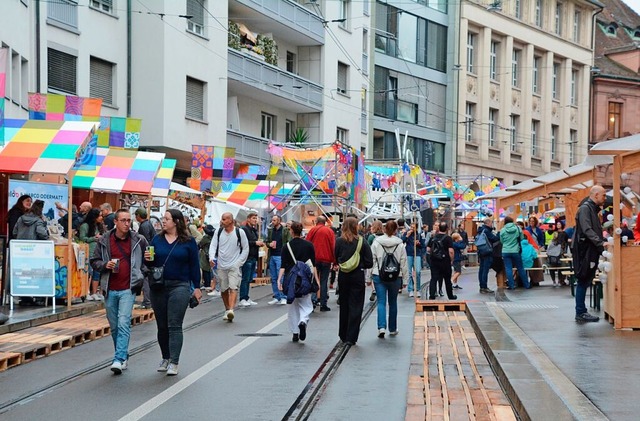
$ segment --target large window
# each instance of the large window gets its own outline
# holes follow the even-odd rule
[[[574,12],[573,33],[573,40],[576,42],[580,42],[581,32],[581,11],[577,10]]]
[[[533,62],[532,86],[532,92],[538,94],[540,89],[540,63],[541,59],[538,57],[534,57]]]
[[[578,99],[578,92],[577,88],[578,82],[578,71],[574,70],[572,70],[571,75],[571,84],[570,101],[571,105],[577,105]]]
[[[337,92],[342,94],[347,95],[348,89],[348,78],[349,66],[341,62],[338,62],[337,75]]]
[[[186,81],[186,117],[202,121],[204,121],[204,113],[205,83],[199,80],[187,76]]]
[[[515,0],[514,3],[515,3],[514,8],[514,14],[517,19],[522,19],[522,1],[520,0]]]
[[[291,51],[287,51],[286,54],[286,71],[292,73],[297,74],[297,55]]]
[[[415,63],[417,55],[418,25],[418,18],[414,15],[407,13],[403,13],[399,15],[399,29],[400,27],[398,42],[398,50],[399,58]]]
[[[343,143],[348,143],[348,130],[337,126],[336,131],[336,140]]]
[[[622,107],[622,103],[613,102],[609,102],[608,111],[608,124],[609,138],[619,138],[621,135],[621,123]]]
[[[558,99],[559,95],[558,79],[559,77],[559,66],[558,62],[553,64],[552,73],[552,98],[554,99]]]
[[[113,0],[90,0],[89,4],[93,8],[97,9],[106,13],[112,13],[113,4]]]
[[[561,35],[562,33],[562,24],[563,12],[562,14],[563,7],[562,3],[558,2],[557,4],[556,2],[555,13],[555,30],[556,34]]]
[[[75,95],[77,94],[77,79],[76,75],[77,69],[77,57],[51,48],[49,48],[47,53],[48,67],[48,90],[51,91]]]
[[[60,24],[64,27],[67,27],[73,30],[77,30],[78,26],[78,0],[52,0],[47,2],[47,19]]]
[[[113,63],[94,57],[90,57],[90,89],[89,91],[90,97],[97,98],[102,98],[104,105],[115,105],[114,96],[114,85],[113,81],[115,65]]]
[[[294,137],[296,130],[296,125],[294,121],[286,119],[285,122],[285,128],[286,140],[288,141]]]
[[[472,33],[468,33],[467,38],[467,71],[474,74],[475,58],[475,50],[474,52],[476,41],[476,35]]]
[[[497,74],[498,57],[498,53],[499,43],[495,41],[491,41],[490,48],[490,67],[489,71],[491,80],[497,80],[498,72]]]
[[[512,53],[512,87],[520,87],[520,77],[519,79],[520,65],[521,51],[514,49]]]
[[[496,143],[496,126],[498,118],[498,110],[496,109],[490,108],[489,111],[489,146],[491,147],[495,147]]]
[[[551,152],[550,150],[551,156],[551,160],[556,160],[557,158],[557,150],[558,130],[558,126],[556,125],[552,125],[551,130]]]
[[[350,5],[350,0],[339,0],[339,15],[338,19],[342,21],[338,24],[343,28],[349,28],[350,11],[351,3]]]
[[[443,72],[446,72],[447,61],[446,57],[447,53],[447,27],[428,21],[427,24],[427,34],[426,63],[427,67]]]
[[[577,136],[577,131],[575,130],[570,130],[569,154],[569,165],[572,166],[576,164],[576,149],[578,141]]]
[[[510,119],[510,148],[511,152],[518,152],[518,134],[519,116],[511,114]]]
[[[531,154],[532,156],[537,157],[539,153],[538,136],[540,122],[536,120],[532,120],[531,131]]]
[[[376,3],[376,18],[375,49],[385,54],[396,57],[396,45],[398,37],[398,19],[399,9],[392,6],[380,3]]]
[[[262,112],[261,115],[261,136],[262,138],[274,140],[275,138],[275,132],[276,116]]]
[[[542,0],[535,0],[535,25],[539,27],[542,27]]]
[[[204,29],[205,25],[204,18],[204,9],[206,0],[187,0],[187,15],[191,16],[187,22],[187,30],[191,32],[199,35],[204,36]]]
[[[473,142],[473,130],[475,110],[475,104],[468,102],[467,101],[465,109],[465,123],[464,121],[465,129],[465,142]]]

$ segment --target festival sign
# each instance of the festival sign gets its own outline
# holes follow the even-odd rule
[[[10,290],[12,296],[47,297],[53,297],[55,294],[55,260],[54,245],[53,241],[19,240],[11,240],[9,244],[10,250],[10,280],[11,286]]]
[[[44,200],[43,214],[47,220],[53,220],[59,217],[56,213],[56,201],[66,208],[68,201],[68,186],[65,184],[59,184],[39,183],[10,179],[9,184],[8,210],[15,205],[19,197],[26,194],[30,196],[34,200]]]

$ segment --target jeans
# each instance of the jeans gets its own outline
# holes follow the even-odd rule
[[[505,267],[508,283],[509,288],[515,288],[515,283],[513,273],[513,267],[515,266],[522,281],[524,287],[528,289],[530,285],[527,273],[523,265],[522,259],[520,253],[503,253],[502,255]]]
[[[421,260],[421,256],[416,254],[415,259],[413,255],[407,257],[408,261],[409,274],[408,291],[410,292],[414,291],[413,276],[412,269],[415,269],[416,275],[416,290],[420,292],[421,284],[421,279],[420,274],[422,265]]]
[[[388,329],[391,332],[397,331],[397,298],[401,283],[400,278],[393,282],[385,282],[381,281],[379,275],[373,275],[373,281],[376,292],[377,300],[377,321],[378,329],[383,329],[387,328],[386,312],[387,300],[388,299],[389,310]]]
[[[488,274],[491,268],[493,261],[493,257],[491,255],[484,257],[480,257],[480,265],[478,274],[479,280],[479,288],[488,288]]]
[[[431,278],[429,286],[429,299],[435,299],[436,293],[436,288],[444,281],[446,291],[448,299],[453,299],[454,294],[453,293],[451,278],[452,272],[450,261],[446,260],[442,261],[436,261],[432,260],[431,265]]]
[[[254,259],[248,258],[245,262],[242,267],[242,278],[240,286],[240,291],[239,296],[240,300],[249,300],[249,296],[250,284],[253,278],[256,269],[257,261],[258,260]]]
[[[132,309],[134,304],[135,296],[129,289],[119,291],[109,290],[105,300],[105,306],[107,318],[110,326],[112,339],[114,343],[115,353],[114,360],[122,362],[128,360],[128,350],[130,338]]]
[[[182,281],[170,280],[165,280],[165,287],[161,290],[151,292],[151,300],[158,330],[157,334],[157,338],[161,351],[163,359],[168,359],[171,363],[178,364],[183,343],[183,320],[192,294],[190,283]]]
[[[269,267],[271,278],[273,297],[279,300],[287,297],[284,293],[278,289],[277,281],[279,272],[281,267],[281,256],[271,256],[269,262]]]
[[[576,316],[587,313],[587,309],[585,303],[587,290],[588,288],[588,283],[576,282],[575,289],[575,306]]]
[[[317,262],[316,267],[320,281],[320,304],[322,307],[327,306],[328,296],[328,283],[331,266],[331,263]]]

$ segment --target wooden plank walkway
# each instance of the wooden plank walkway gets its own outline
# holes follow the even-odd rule
[[[514,412],[495,376],[465,313],[461,311],[422,311],[416,313],[414,321],[414,337],[408,385],[406,421],[423,420],[486,420],[505,421],[516,420]]]
[[[0,371],[44,357],[57,352],[110,335],[110,328],[106,317],[105,310],[99,310],[94,312],[67,319],[45,324],[22,331],[0,335]],[[133,309],[131,321],[132,326],[154,320],[152,309]]]

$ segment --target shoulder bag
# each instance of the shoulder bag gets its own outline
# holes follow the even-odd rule
[[[360,252],[362,245],[363,241],[363,237],[359,237],[357,247],[355,252],[348,260],[344,262],[339,264],[340,270],[345,273],[349,273],[353,271],[359,267],[360,261]]]
[[[173,246],[170,251],[165,260],[162,266],[152,267],[151,270],[151,276],[149,280],[149,288],[155,291],[158,291],[163,289],[165,285],[164,278],[164,268],[171,254],[178,242],[178,239],[176,239]]]

